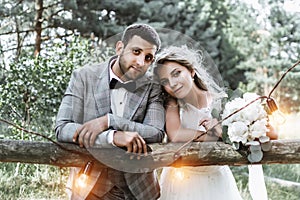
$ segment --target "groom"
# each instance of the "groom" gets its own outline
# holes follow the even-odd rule
[[[144,24],[135,24],[126,28],[122,36],[122,39],[116,43],[116,55],[103,63],[77,69],[73,73],[68,87],[63,98],[57,117],[55,129],[58,141],[63,142],[73,142],[87,148],[91,147],[95,144],[107,147],[115,148],[114,146],[126,148],[128,152],[140,154],[147,151],[146,143],[150,143],[161,142],[164,135],[165,114],[160,96],[161,92],[159,83],[154,82],[146,72],[154,60],[155,55],[160,48],[161,42],[157,33],[151,26]],[[158,181],[154,172],[146,173],[131,173],[123,172],[110,168],[105,169],[92,169],[92,179],[85,192],[80,192],[74,189],[74,183],[71,188],[72,192],[71,199],[144,199],[150,200],[159,198],[160,192]]]

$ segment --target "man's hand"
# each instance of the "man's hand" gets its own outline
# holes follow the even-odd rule
[[[113,141],[116,146],[121,147],[126,147],[128,153],[136,153],[140,154],[144,152],[146,156],[147,152],[147,147],[146,143],[142,137],[136,132],[118,131],[117,130],[114,134],[114,136]]]
[[[87,148],[93,146],[95,142],[97,136],[107,129],[108,129],[108,120],[107,115],[100,117],[92,120],[85,123],[77,129],[73,137],[73,141],[75,142],[77,141],[81,147],[85,146]]]

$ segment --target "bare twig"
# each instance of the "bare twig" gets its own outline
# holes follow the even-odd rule
[[[68,149],[63,146],[59,143],[52,139],[48,137],[47,136],[40,133],[28,130],[13,123],[7,120],[0,118],[0,122],[3,122],[18,129],[27,133],[42,137],[43,138],[55,144],[62,149],[68,151],[75,153],[81,154],[86,155],[84,154],[83,153],[72,149]]]

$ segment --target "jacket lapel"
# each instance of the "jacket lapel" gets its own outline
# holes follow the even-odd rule
[[[124,109],[124,113],[123,114],[124,118],[131,119],[132,119],[142,102],[145,97],[145,94],[148,92],[149,86],[148,86],[150,81],[147,77],[146,74],[145,76],[141,78],[136,81],[136,90],[132,93],[133,92],[128,92],[128,95],[126,105]]]
[[[93,91],[97,109],[99,114],[99,116],[101,116],[111,111],[110,107],[111,107],[110,97],[109,84],[109,76],[108,63],[103,64],[105,65],[99,66],[105,68],[101,73],[99,77],[93,84]]]

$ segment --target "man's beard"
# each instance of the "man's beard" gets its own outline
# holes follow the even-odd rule
[[[143,76],[141,74],[135,77],[129,76],[131,75],[127,72],[125,72],[126,70],[126,63],[124,59],[123,52],[120,54],[119,63],[118,62],[119,66],[119,67],[122,74],[122,78],[125,78],[127,82],[128,81],[131,80],[135,80]]]
[[[125,70],[126,63],[123,62],[123,54],[120,55],[119,63],[117,64],[119,64],[119,68],[121,72],[122,76],[121,78],[123,81],[124,77],[126,80],[130,80],[133,78],[129,77],[128,78],[128,74],[127,76]]]

